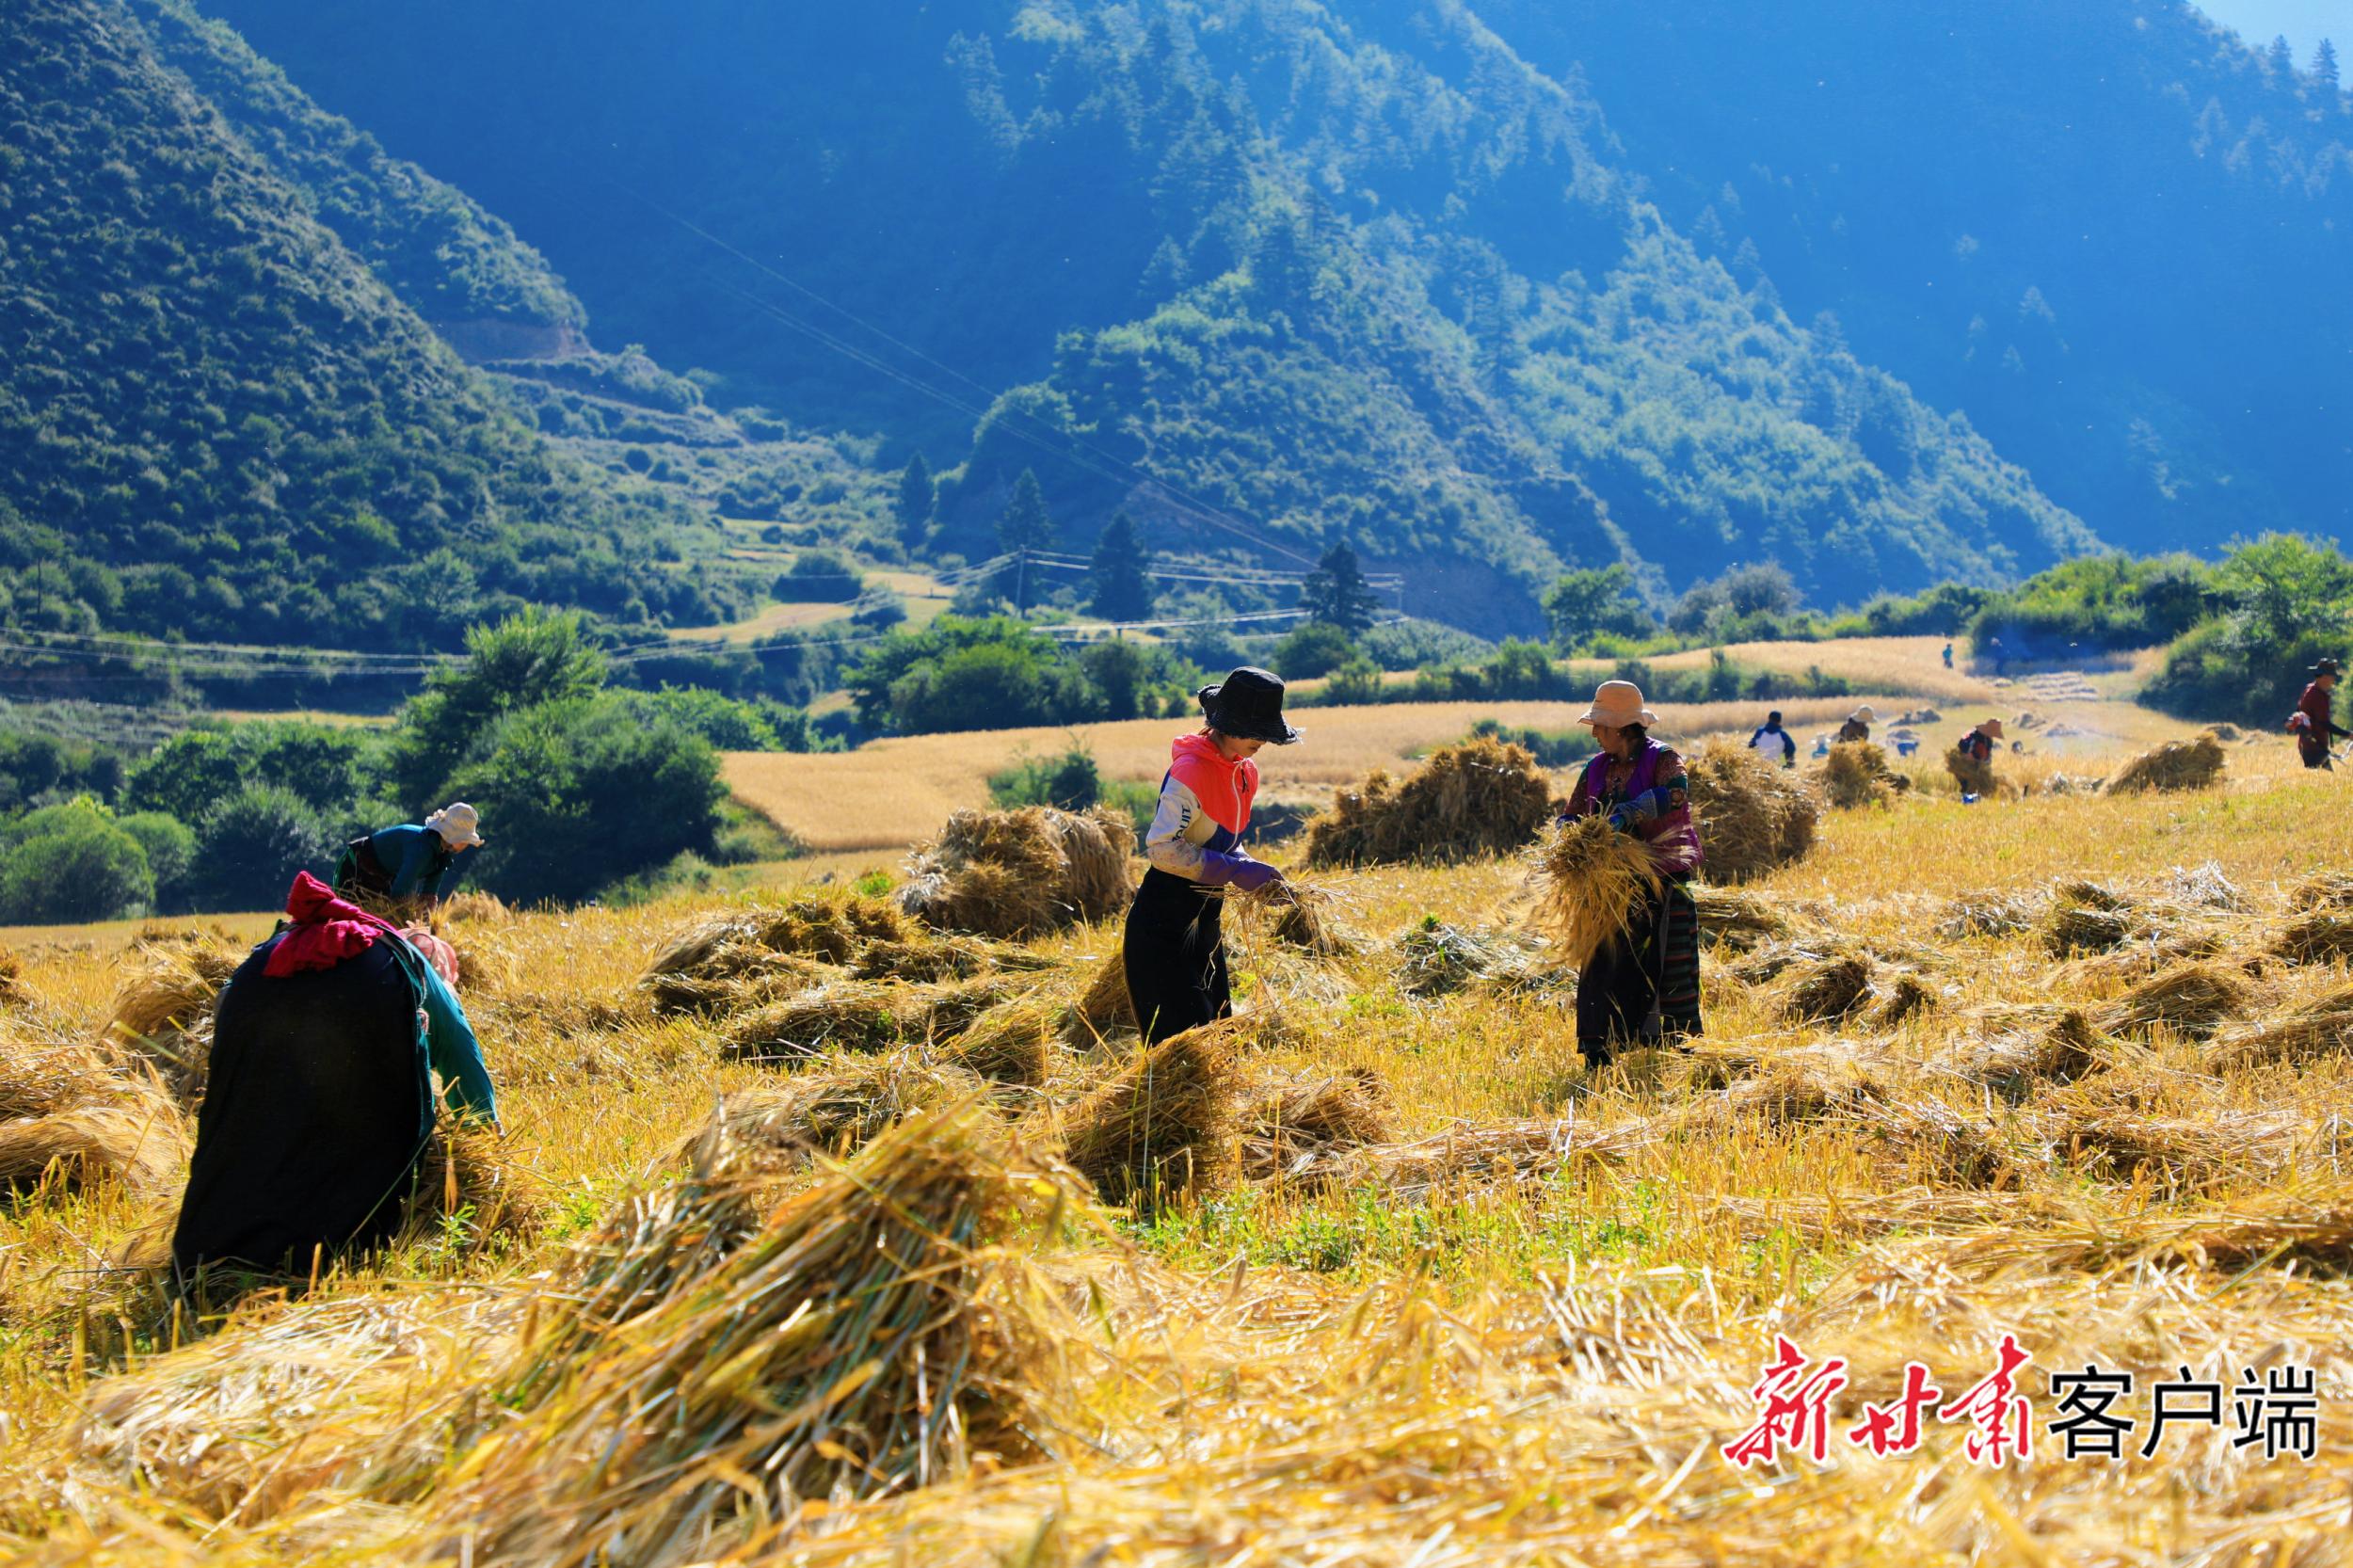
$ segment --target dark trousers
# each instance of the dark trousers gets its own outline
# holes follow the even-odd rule
[[[2327,742],[2315,742],[2299,738],[2298,746],[2300,759],[2305,768],[2333,771],[2332,758]]]
[[[1621,1045],[1656,1046],[1673,1043],[1704,1032],[1699,1007],[1696,911],[1687,889],[1678,879],[1632,913],[1628,930],[1605,944],[1580,970],[1575,1002],[1577,1045],[1589,1066],[1600,1067],[1613,1060]]]
[[[1123,938],[1123,959],[1131,1003],[1146,1042],[1154,1045],[1173,1034],[1231,1015],[1230,977],[1220,927],[1224,899],[1213,891],[1155,868],[1146,872],[1132,902]]]

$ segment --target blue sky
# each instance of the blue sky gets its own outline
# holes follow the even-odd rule
[[[2239,32],[2248,42],[2259,48],[2280,34],[2288,37],[2299,64],[2308,64],[2314,45],[2324,36],[2333,40],[2342,61],[2353,48],[2353,0],[2196,0],[2208,15]]]

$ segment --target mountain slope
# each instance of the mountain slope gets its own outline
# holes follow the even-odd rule
[[[543,267],[501,264],[497,235],[426,188],[367,229],[364,188],[314,198],[251,146],[161,54],[138,14],[106,0],[23,0],[0,11],[0,556],[13,625],[51,630],[122,629],[227,639],[367,647],[445,646],[467,622],[524,600],[579,605],[617,620],[707,619],[735,601],[736,591],[703,570],[672,564],[692,520],[658,497],[616,488],[547,447],[318,217],[324,210],[391,258],[437,231],[491,236],[449,269],[469,306],[574,319]],[[384,169],[344,133],[362,176]],[[429,266],[415,262],[408,282],[429,296]]]
[[[508,216],[556,260],[601,321],[674,362],[704,363],[800,423],[860,425],[938,454],[972,436],[970,464],[942,493],[948,541],[975,552],[1019,468],[1034,464],[1074,544],[1120,503],[1155,514],[1189,546],[1282,555],[1353,531],[1375,556],[1434,575],[1442,611],[1490,631],[1531,626],[1535,591],[1561,562],[1631,558],[1661,587],[1770,554],[1833,600],[1948,575],[1997,578],[2091,546],[2091,535],[1971,430],[1784,313],[1769,283],[1706,262],[1646,204],[1590,97],[1532,69],[1463,6],[1397,0],[1339,11],[1281,0],[1166,0],[1112,8],[968,0],[845,14],[700,1],[665,11],[666,49],[649,55],[627,7],[534,0],[495,8],[225,0],[216,8],[326,100]]]

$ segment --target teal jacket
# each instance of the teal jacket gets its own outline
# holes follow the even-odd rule
[[[370,846],[377,861],[392,876],[391,895],[404,898],[418,894],[436,901],[442,896],[442,881],[456,857],[438,831],[411,823],[385,828],[370,835]]]
[[[428,1064],[442,1087],[442,1100],[453,1114],[486,1122],[497,1119],[496,1096],[474,1034],[458,998],[421,952],[406,941],[390,936],[401,966],[420,1000],[420,1016]]]

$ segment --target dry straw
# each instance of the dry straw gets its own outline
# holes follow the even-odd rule
[[[2340,962],[2353,956],[2353,915],[2332,909],[2324,909],[2291,920],[2276,936],[2270,947],[2275,953],[2296,964],[2321,964]]]
[[[1832,807],[1844,809],[1887,805],[1897,785],[1881,748],[1871,742],[1858,741],[1833,744],[1819,773],[1823,792]]]
[[[2218,784],[2226,768],[2226,755],[2219,740],[2211,731],[2187,742],[2169,742],[2132,760],[2108,781],[2105,792],[2110,794],[2202,790]]]
[[[1152,1208],[1189,1194],[1216,1191],[1233,1171],[1236,1108],[1245,1086],[1237,1047],[1255,1026],[1247,1019],[1227,1019],[1180,1032],[1147,1049],[1064,1113],[1064,1158],[1110,1202]]]
[[[1751,747],[1718,739],[1703,744],[1687,762],[1690,804],[1705,851],[1707,876],[1723,883],[1745,881],[1804,857],[1815,841],[1819,805],[1795,771],[1779,766]]]
[[[89,1103],[42,1115],[0,1122],[0,1192],[29,1192],[48,1179],[72,1187],[87,1187],[110,1178],[142,1199],[170,1197],[184,1181],[190,1143],[179,1112],[159,1095],[152,1092]]]
[[[2015,1020],[2010,1027],[1979,1037],[1964,1053],[1960,1065],[1964,1076],[2012,1098],[2021,1097],[2044,1082],[2071,1080],[2106,1064],[2116,1049],[2081,1008],[2063,1008],[2038,1017],[2031,1015]]]
[[[1658,894],[1664,880],[1648,847],[1639,840],[1611,826],[1604,816],[1588,815],[1559,824],[1548,834],[1537,852],[1530,922],[1549,939],[1557,961],[1581,969],[1603,946],[1625,935],[1637,908]]]
[[[1438,998],[1481,981],[1509,984],[1524,981],[1536,972],[1541,959],[1531,939],[1520,934],[1459,927],[1433,920],[1400,936],[1394,945],[1397,953],[1396,984],[1408,996]]]
[[[879,1050],[902,1042],[946,1041],[1009,995],[1015,984],[1006,977],[992,975],[941,985],[910,985],[893,982],[838,982],[735,1016],[721,1034],[723,1053],[731,1059],[785,1063],[804,1059],[829,1048],[852,1050]]]
[[[937,840],[910,857],[907,881],[896,895],[906,912],[934,927],[1000,937],[1027,937],[1060,930],[1075,922],[1101,920],[1123,910],[1132,892],[1129,865],[1136,840],[1128,821],[1098,807],[1080,814],[1036,806],[1007,811],[961,810],[952,815]]]
[[[2195,963],[2169,969],[2136,985],[2098,1016],[2100,1026],[2109,1033],[2137,1034],[2162,1029],[2181,1036],[2201,1038],[2212,1033],[2220,1023],[2243,1014],[2252,1005],[2255,991],[2244,976],[2234,969],[2215,964]]]
[[[1139,1029],[1127,982],[1124,951],[1115,948],[1098,962],[1088,986],[1064,1019],[1064,1038],[1069,1044],[1084,1048],[1121,1032]]]
[[[1434,750],[1418,770],[1400,786],[1385,770],[1376,770],[1355,788],[1337,791],[1333,809],[1316,818],[1309,831],[1305,863],[1314,868],[1414,862],[1448,863],[1519,850],[1533,838],[1551,811],[1551,786],[1529,751],[1516,744],[1481,737]]]
[[[1331,959],[1353,956],[1360,944],[1341,929],[1332,914],[1341,901],[1331,889],[1286,878],[1270,884],[1248,899],[1249,906],[1272,913],[1269,930],[1274,941],[1314,957]]]
[[[1794,1022],[1820,1022],[1839,1020],[1860,1008],[1868,999],[1874,969],[1869,956],[1857,952],[1836,952],[1801,967],[1781,1002],[1783,1016]]]
[[[1944,765],[1963,792],[1990,799],[1998,792],[1999,785],[1990,759],[1980,760],[1958,744],[1945,751]]]
[[[150,941],[134,952],[131,971],[115,997],[100,1036],[101,1044],[128,1052],[151,1064],[163,1083],[182,1104],[192,1108],[200,1100],[208,1069],[215,1009],[220,990],[246,955],[200,936],[191,939]]]
[[[448,1526],[475,1532],[491,1560],[566,1565],[680,1562],[758,1555],[800,1523],[805,1504],[882,1496],[954,1478],[979,1450],[1027,1459],[1064,1394],[1061,1349],[1074,1331],[1022,1266],[1021,1254],[1056,1234],[1064,1209],[1062,1192],[971,1112],[952,1112],[888,1128],[850,1162],[750,1222],[720,1173],[657,1190],[617,1211],[584,1250],[556,1300],[565,1305],[524,1347],[440,1512]]]
[[[1749,952],[1765,941],[1788,936],[1791,928],[1788,920],[1769,903],[1759,896],[1706,885],[1695,885],[1690,890],[1697,909],[1702,937],[1732,952]]]
[[[1326,1078],[1280,1083],[1262,1090],[1241,1115],[1243,1172],[1253,1181],[1300,1176],[1346,1150],[1387,1143],[1395,1137],[1396,1111],[1385,1082],[1369,1068],[1359,1067]]]
[[[989,1080],[1007,1084],[1043,1086],[1052,1071],[1054,1042],[1067,1032],[1070,1008],[1062,990],[1035,984],[1028,991],[990,1007],[955,1033],[946,1048],[947,1056],[958,1065]]]
[[[911,1117],[980,1100],[986,1084],[960,1066],[929,1061],[920,1051],[903,1050],[870,1059],[845,1058],[724,1097],[704,1123],[675,1147],[670,1160],[691,1169],[705,1150],[724,1149],[721,1160],[733,1176],[761,1178],[804,1171],[817,1155],[846,1160],[888,1128]]]

